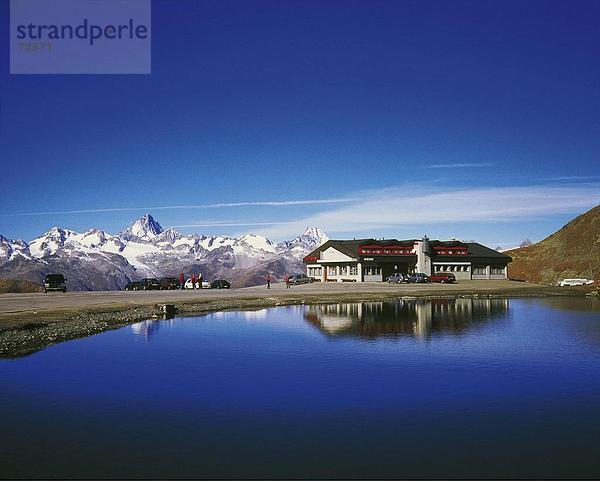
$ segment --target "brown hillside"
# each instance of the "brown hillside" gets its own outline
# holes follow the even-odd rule
[[[508,251],[505,253],[513,258],[513,262],[509,266],[508,273],[510,278],[554,284],[560,279],[569,278],[600,278],[600,205],[574,219],[552,235],[533,245]]]
[[[8,280],[0,280],[0,293],[28,293],[39,292],[43,291],[42,286],[26,280],[6,279]]]

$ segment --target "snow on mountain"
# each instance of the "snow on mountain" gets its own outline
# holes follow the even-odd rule
[[[119,253],[125,248],[125,244],[119,237],[110,235],[99,229],[91,229],[81,234],[72,237],[72,241],[77,242],[89,249],[95,249],[106,252]]]
[[[277,246],[270,240],[263,236],[252,234],[246,234],[237,239],[235,244],[243,243],[252,249],[261,250],[268,252],[276,252]]]
[[[77,233],[72,231],[63,229],[58,227],[54,227],[38,238],[35,239],[29,243],[29,248],[31,253],[34,257],[39,258],[55,254],[62,249],[69,248],[77,235]]]
[[[183,235],[179,233],[173,228],[168,228],[167,230],[163,231],[155,238],[155,242],[158,243],[172,244],[183,237]]]
[[[146,214],[132,225],[118,235],[123,239],[128,240],[153,240],[164,231],[163,230],[159,223],[149,214]]]
[[[307,227],[303,233],[290,241],[284,241],[278,245],[280,249],[288,252],[297,258],[302,259],[304,256],[329,240],[326,234],[321,229],[314,227]]]
[[[21,240],[10,240],[0,235],[0,262],[11,260],[19,256],[30,260],[32,256],[27,243]]]
[[[222,277],[238,280],[238,286],[258,278],[265,269],[270,269],[274,276],[283,275],[280,270],[302,271],[302,257],[327,240],[327,236],[319,228],[307,228],[305,232],[292,240],[277,244],[261,235],[246,234],[237,238],[225,236],[185,235],[172,228],[164,230],[150,214],[146,214],[116,236],[94,228],[81,233],[55,227],[29,243],[8,240],[0,236],[0,278],[8,278],[16,273],[23,278],[38,282],[45,272],[67,272],[72,285],[70,289],[120,289],[128,280],[146,277],[172,276],[182,271],[186,273],[201,272],[208,279]]]
[[[527,247],[533,245],[534,243],[528,238],[524,239],[526,240],[521,241],[523,242],[518,246],[521,248]]]

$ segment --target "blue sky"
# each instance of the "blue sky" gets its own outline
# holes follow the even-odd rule
[[[8,75],[7,42],[2,43],[0,86],[0,233],[9,238],[31,239],[55,225],[80,230],[98,226],[114,234],[148,211],[165,227],[176,226],[179,231],[217,234],[262,233],[278,240],[293,236],[307,224],[318,224],[332,237],[455,237],[508,246],[527,238],[540,239],[559,228],[571,218],[600,203],[600,2],[498,1],[361,1],[249,2],[180,0],[152,2],[152,75]],[[0,3],[1,38],[8,39],[8,2]]]

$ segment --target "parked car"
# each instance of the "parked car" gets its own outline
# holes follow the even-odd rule
[[[558,284],[561,286],[580,286],[593,284],[594,282],[593,280],[585,279],[564,279]]]
[[[409,282],[412,283],[429,283],[429,276],[423,273],[413,273],[409,275]]]
[[[198,281],[196,281],[195,286],[192,285],[192,281],[190,277],[185,283],[184,286],[185,289],[200,289],[200,287]],[[202,289],[210,289],[212,284],[208,281],[204,281],[203,279],[202,284]]]
[[[452,283],[456,281],[456,280],[455,276],[451,273],[443,272],[438,272],[429,276],[429,281],[431,282],[448,283]]]
[[[140,289],[145,290],[158,290],[160,289],[160,285],[157,279],[155,278],[145,278],[140,281],[141,286]]]
[[[165,277],[159,279],[159,288],[162,290],[175,290],[179,288],[179,282],[177,278],[173,277]]]
[[[295,285],[311,283],[314,281],[313,278],[310,277],[305,274],[294,274],[289,277],[289,282],[291,285]]]
[[[409,276],[408,274],[400,273],[394,273],[388,277],[387,280],[388,283],[401,283],[405,282],[408,283],[409,281]]]
[[[66,294],[66,280],[62,274],[47,274],[44,279],[44,293],[47,293],[49,291],[61,291]]]
[[[141,285],[142,286],[140,281],[132,281],[128,283],[125,286],[124,290],[127,291],[136,291],[141,289]]]
[[[229,289],[231,285],[228,281],[219,279],[214,281],[210,284],[210,288],[217,289]]]

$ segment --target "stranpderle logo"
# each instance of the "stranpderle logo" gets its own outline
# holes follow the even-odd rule
[[[12,74],[151,74],[151,0],[10,0],[10,70]]]

